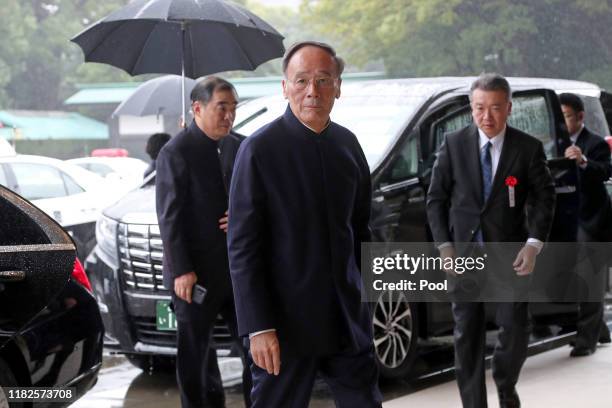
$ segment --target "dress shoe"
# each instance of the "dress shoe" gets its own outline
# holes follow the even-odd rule
[[[521,406],[520,400],[515,388],[510,391],[498,391],[498,395],[500,404],[500,408],[520,408]]]
[[[595,349],[594,348],[584,347],[575,347],[571,350],[570,355],[570,357],[581,357],[588,356],[594,353]]]
[[[608,344],[612,342],[611,336],[609,331],[607,330],[602,330],[600,336],[598,340],[600,344]]]

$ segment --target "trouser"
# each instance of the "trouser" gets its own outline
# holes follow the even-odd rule
[[[574,347],[595,349],[600,336],[605,337],[609,336],[609,330],[603,319],[603,315],[604,305],[602,301],[595,302],[579,302],[579,311],[577,325],[577,333]],[[597,241],[586,231],[579,226],[577,241],[586,243],[586,254],[593,274],[603,273],[603,267],[606,263],[605,253],[603,254],[601,248],[595,249],[589,248],[588,243]]]
[[[281,343],[281,367],[279,376],[270,375],[264,370],[252,363],[251,368],[253,379],[253,389],[252,394],[253,408],[307,408],[309,403],[315,379],[318,373],[328,385],[333,395],[336,406],[342,408],[381,408],[382,399],[378,386],[378,372],[373,347],[359,352],[342,352],[335,355],[323,357],[301,356],[292,355],[287,345]]]
[[[238,344],[244,366],[243,375],[243,390],[246,407],[250,406],[251,377],[247,356],[247,351],[237,333],[237,328],[234,304],[231,295],[223,299],[205,298],[204,304],[187,303],[173,295],[174,308],[177,318],[177,378],[182,408],[221,408],[225,406],[225,400],[222,382],[217,363],[215,350],[210,345],[214,326],[218,313],[224,318],[234,342]]]
[[[486,324],[484,302],[459,302],[451,304],[455,323],[454,337],[455,343],[455,362],[456,374],[462,402],[464,408],[480,408],[487,407],[487,396],[485,382],[485,368]],[[499,327],[498,337],[494,350],[492,364],[493,375],[498,391],[508,393],[514,390],[523,364],[526,358],[530,329],[530,325],[528,313],[528,303],[497,303],[496,318],[496,323]]]

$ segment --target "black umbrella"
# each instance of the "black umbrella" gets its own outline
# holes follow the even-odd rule
[[[112,116],[127,115],[137,116],[158,115],[164,115],[179,116],[184,112],[180,111],[182,105],[181,101],[182,93],[182,77],[174,75],[167,75],[144,82],[125,100],[114,110]],[[185,91],[188,95],[195,85],[195,81],[191,79],[185,79]],[[189,102],[185,98],[184,102]]]
[[[280,56],[284,53],[283,38],[276,30],[253,13],[233,3],[221,0],[135,0],[124,7],[112,13],[86,29],[71,40],[81,47],[85,55],[85,61],[105,63],[118,67],[133,75],[149,73],[166,73],[195,78],[214,73],[231,70],[253,70],[261,63]]]

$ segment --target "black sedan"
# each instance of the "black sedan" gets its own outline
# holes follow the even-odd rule
[[[35,406],[67,406],[93,386],[102,363],[102,352],[103,326],[97,303],[91,293],[91,287],[80,263],[77,259],[75,246],[71,238],[58,224],[29,202],[0,185],[0,406],[27,406],[31,402],[36,402]],[[44,395],[33,391],[44,387],[70,391],[54,394],[56,398],[63,396],[63,402],[44,402]],[[14,390],[17,386],[22,390],[29,386],[29,401],[13,402]]]

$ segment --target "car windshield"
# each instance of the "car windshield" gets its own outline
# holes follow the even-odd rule
[[[377,82],[358,84],[351,84],[343,87],[341,97],[336,101],[332,114],[332,120],[349,129],[355,133],[364,151],[371,170],[376,167],[395,141],[426,97],[432,94],[437,86],[425,84],[407,83],[392,81],[382,81]],[[286,108],[286,102],[281,96],[275,96],[255,100],[242,105],[238,110],[234,128],[236,132],[249,136],[262,126],[268,123],[283,113]]]
[[[63,162],[60,167],[63,170],[69,175],[83,188],[87,191],[89,191],[106,187],[106,183],[104,179],[98,175],[90,171],[84,169],[76,165],[69,163]]]

